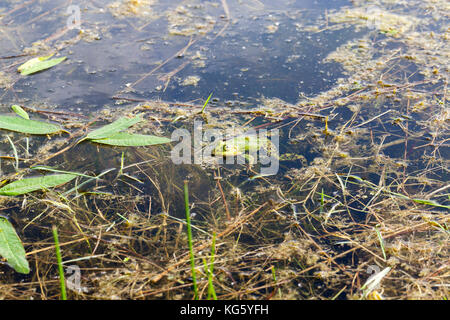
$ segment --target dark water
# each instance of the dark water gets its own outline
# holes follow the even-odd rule
[[[232,23],[227,24],[227,18],[220,1],[156,1],[152,7],[154,14],[151,18],[123,14],[119,17],[112,16],[112,9],[107,6],[114,1],[85,1],[71,2],[81,7],[81,28],[86,31],[81,40],[77,39],[78,29],[70,30],[61,35],[66,25],[68,1],[32,1],[17,10],[17,2],[2,2],[1,8],[4,14],[16,9],[3,17],[0,38],[1,56],[6,57],[21,54],[23,49],[31,47],[34,42],[43,41],[42,46],[57,47],[60,55],[68,56],[68,61],[52,70],[21,79],[8,69],[16,83],[11,89],[0,91],[1,102],[7,103],[28,100],[28,103],[57,105],[58,108],[88,111],[115,103],[111,98],[130,87],[126,86],[135,83],[126,97],[186,101],[207,97],[212,91],[219,100],[238,100],[252,103],[259,97],[276,97],[291,103],[297,102],[300,91],[309,96],[330,88],[341,75],[339,66],[333,63],[323,63],[322,58],[346,41],[352,38],[358,33],[351,29],[314,33],[303,31],[301,25],[323,19],[325,11],[344,5],[348,5],[348,1],[251,1],[241,4],[237,1],[227,1]],[[213,21],[213,27],[205,34],[172,35],[169,31],[168,13],[181,4],[185,6],[194,17],[193,24]],[[3,69],[13,63],[27,61],[23,58],[0,60]],[[186,46],[190,41],[195,42],[179,57],[171,59],[173,55]],[[195,84],[183,85],[183,81],[190,76],[198,77]],[[168,61],[150,75],[152,70],[164,61]],[[167,76],[174,73],[168,82]]]

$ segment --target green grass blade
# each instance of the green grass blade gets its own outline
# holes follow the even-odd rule
[[[213,283],[214,259],[215,261],[215,248],[216,234],[214,231],[213,236],[211,248],[211,255],[210,259],[209,268],[206,264],[206,260],[205,263],[206,272],[208,276],[208,300],[212,298],[214,299],[212,300],[217,300],[217,298]]]
[[[63,193],[62,196],[66,197],[67,196],[74,192],[79,191],[77,190],[85,185],[86,185],[94,180],[99,179],[103,176],[112,171],[116,170],[115,168],[111,168],[104,171],[98,175],[94,177],[92,177],[85,181],[77,185],[71,189]],[[98,193],[92,192],[92,194],[100,194],[102,193]]]
[[[54,238],[55,248],[57,259],[58,265],[58,269],[60,281],[61,295],[61,300],[67,300],[67,297],[65,283],[64,271],[63,270],[62,261],[59,243],[57,228],[56,226],[53,226],[52,230]]]
[[[205,110],[207,105],[208,104],[210,99],[211,99],[213,93],[211,93],[205,102],[200,113],[204,113]]]
[[[273,279],[276,286],[278,287],[277,281],[276,274],[275,266],[272,266],[271,269]],[[280,300],[282,296],[282,294],[281,290],[279,287],[278,289],[278,293]]]
[[[324,210],[324,196],[323,187],[320,194],[321,195],[320,202],[320,214],[322,214]]]
[[[26,259],[25,251],[21,241],[10,222],[6,218],[0,217],[0,256],[4,257],[10,266],[16,271],[20,273],[27,274],[30,272],[28,261]]]
[[[184,180],[184,193],[185,209],[187,226],[188,240],[190,258],[191,266],[191,270],[193,283],[194,293],[194,299],[198,301],[198,292],[196,279],[195,264],[193,249],[192,236],[191,224],[190,217],[189,201],[188,186],[188,182]]]
[[[46,189],[54,187],[61,185],[70,181],[77,176],[73,174],[54,174],[56,175],[51,175],[39,177],[26,178],[12,182],[5,186],[0,189],[0,195],[9,196],[15,196],[24,194],[39,190]]]
[[[413,201],[417,203],[429,205],[437,207],[445,208],[450,209],[450,206],[443,205],[433,200],[421,199],[410,199]]]
[[[53,172],[57,173],[68,174],[84,177],[89,178],[98,179],[98,177],[91,176],[80,173],[69,171],[60,170],[52,168],[53,167],[43,166],[35,166],[30,168],[30,169],[35,170],[39,170]]]
[[[25,119],[20,117],[10,116],[0,116],[0,129],[3,129],[22,133],[31,134],[41,135],[52,134],[64,130],[60,126],[50,123],[33,120]]]

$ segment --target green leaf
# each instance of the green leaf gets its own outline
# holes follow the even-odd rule
[[[22,75],[28,75],[41,71],[48,69],[60,63],[65,60],[66,60],[66,57],[57,58],[49,60],[46,60],[52,56],[51,54],[50,56],[34,58],[28,61],[19,67],[18,70],[21,74]]]
[[[116,146],[144,146],[162,144],[171,142],[171,139],[149,135],[132,134],[121,132],[119,132],[107,138],[103,139],[98,139],[92,140],[92,142]]]
[[[143,119],[139,116],[137,116],[133,118],[121,118],[117,120],[112,123],[95,130],[91,132],[87,135],[85,139],[95,140],[98,139],[102,139],[107,138],[123,130],[124,130],[139,122]]]
[[[18,105],[12,105],[11,107],[15,113],[19,115],[21,117],[25,119],[29,120],[29,116],[27,112],[21,107]]]
[[[20,72],[25,71],[23,70],[29,69],[43,61],[47,60],[55,54],[53,53],[47,56],[37,57],[36,57],[29,60],[23,64],[18,67],[17,71]]]
[[[18,117],[10,116],[0,116],[0,129],[4,129],[12,131],[30,134],[50,134],[62,131],[62,128],[59,126],[54,124],[33,120],[26,119]]]
[[[54,175],[50,175],[39,177],[26,178],[19,180],[13,182],[1,188],[0,189],[0,195],[9,196],[15,196],[24,194],[43,189],[51,188],[66,183],[70,181],[77,176],[73,174],[56,174]]]
[[[20,273],[27,274],[30,272],[28,261],[26,260],[25,251],[20,239],[15,231],[14,227],[11,224],[6,218],[0,217],[0,256],[4,257],[10,265],[16,271]]]

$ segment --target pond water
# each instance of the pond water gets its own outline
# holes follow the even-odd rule
[[[132,2],[117,3],[109,1],[79,1],[81,23],[78,29],[66,30],[66,23],[70,16],[66,12],[70,3],[66,1],[43,1],[26,4],[3,19],[4,25],[14,25],[9,28],[4,28],[1,46],[3,57],[21,54],[24,48],[37,51],[55,44],[59,49],[60,54],[69,57],[68,63],[51,73],[41,73],[29,79],[18,80],[13,89],[23,92],[20,97],[65,108],[77,108],[86,111],[113,104],[112,97],[123,91],[133,91],[131,97],[137,98],[187,101],[207,97],[212,91],[215,97],[223,101],[232,100],[244,102],[252,102],[261,97],[276,97],[292,103],[297,102],[300,92],[310,96],[330,88],[340,75],[340,67],[335,63],[321,61],[332,51],[359,33],[349,29],[336,31],[328,30],[318,33],[303,31],[302,27],[323,18],[323,12],[349,3],[345,1],[276,1],[227,2],[228,19],[220,1],[148,1],[150,9],[146,12],[134,14]],[[10,90],[3,94],[3,102],[17,99]],[[14,3],[5,2],[2,11],[7,13],[15,7]],[[85,31],[78,41],[77,35],[80,29]],[[185,47],[186,51],[170,59]],[[4,60],[4,66],[12,60]]]
[[[446,105],[449,49],[449,4],[445,1],[389,1],[237,0],[105,0],[83,1],[47,0],[7,1],[0,3],[0,114],[11,113],[10,106],[16,103],[34,111],[35,118],[44,117],[63,123],[68,128],[81,129],[92,119],[105,123],[130,114],[143,113],[148,121],[136,131],[168,136],[181,127],[193,133],[194,119],[204,121],[204,128],[231,129],[240,132],[253,128],[279,130],[278,157],[279,171],[254,179],[258,172],[246,166],[232,164],[219,167],[203,162],[201,166],[175,165],[169,160],[170,148],[114,148],[86,143],[75,145],[44,163],[61,169],[97,174],[109,168],[122,168],[124,159],[131,169],[122,182],[115,175],[107,175],[107,187],[92,182],[82,189],[93,194],[85,203],[93,212],[105,212],[106,220],[122,223],[148,215],[168,214],[182,220],[184,212],[182,189],[184,179],[189,178],[197,226],[210,234],[211,215],[217,227],[225,214],[236,216],[269,202],[278,216],[261,223],[261,229],[234,236],[250,248],[263,248],[272,243],[280,244],[280,252],[284,250],[293,225],[300,226],[300,235],[313,234],[319,243],[338,255],[349,248],[334,244],[346,238],[329,234],[352,226],[348,234],[358,234],[362,225],[381,225],[378,210],[403,210],[409,206],[399,201],[425,205],[424,213],[448,211],[448,109]],[[22,169],[69,145],[67,136],[31,137],[25,141],[19,134],[12,134],[13,144],[2,131],[0,150],[3,162],[0,172],[9,179],[17,169],[13,160],[19,161]],[[68,57],[61,64],[29,76],[20,76],[17,67],[36,55],[43,56],[50,53]],[[337,280],[333,285],[316,284],[321,297],[333,297],[344,285]],[[324,234],[317,225],[334,218],[335,212],[348,212],[345,222],[335,221]],[[26,207],[25,201],[21,210],[16,204],[0,203],[12,218],[22,214]],[[40,231],[30,228],[24,235],[27,244],[40,240]],[[313,261],[299,263],[292,270],[303,270],[321,260],[316,256]],[[357,258],[346,256],[338,262],[357,268]],[[211,93],[211,99],[203,116],[196,114]],[[94,198],[97,191],[115,195],[115,199]],[[139,257],[157,254],[145,246]],[[291,288],[289,298],[306,295]],[[134,236],[143,238],[148,227],[143,227]],[[136,198],[122,202],[118,197],[126,194]],[[160,265],[172,261],[167,252]],[[154,161],[145,169],[136,164],[147,162]],[[159,232],[150,235],[162,241]],[[276,261],[285,261],[278,251]],[[240,284],[250,280],[243,275]],[[244,275],[245,268],[235,267]],[[226,272],[233,280],[234,271]],[[256,297],[264,294],[255,289]],[[300,256],[308,255],[308,248]]]

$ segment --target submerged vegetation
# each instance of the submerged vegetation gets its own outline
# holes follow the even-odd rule
[[[448,76],[448,6],[445,1],[417,1],[417,7],[380,0],[369,6],[364,1],[353,1],[352,6],[326,11],[318,22],[295,21],[295,28],[313,34],[352,29],[356,35],[324,56],[322,63],[339,66],[343,74],[329,88],[311,96],[301,91],[295,104],[275,98],[259,98],[257,104],[220,102],[213,93],[199,102],[168,102],[133,97],[141,78],[113,97],[117,105],[86,114],[76,110],[36,107],[20,101],[1,104],[0,173],[0,299],[59,299],[61,295],[70,299],[448,299],[449,273],[449,142],[448,133],[449,111],[446,103]],[[206,128],[240,133],[255,129],[279,129],[281,142],[277,149],[280,166],[277,175],[259,175],[260,163],[222,164],[213,163],[174,164],[169,156],[175,142],[168,138],[176,128],[194,132],[194,120],[203,121]],[[166,17],[168,36],[201,36],[214,32],[214,39],[226,32],[231,14],[226,1],[200,3],[189,0],[162,15],[157,12],[158,1],[124,1],[113,2],[108,8],[114,16],[129,19]],[[10,90],[19,76],[17,66],[30,59],[19,56],[16,64],[0,69],[0,85]],[[199,52],[189,52],[194,39],[170,59],[186,57],[192,62],[212,63]],[[183,77],[176,79],[180,66],[158,78],[165,84],[156,90],[164,91],[172,80],[183,86]],[[236,157],[249,151],[249,142],[230,136],[228,141],[244,141],[231,151]],[[270,36],[280,33],[277,15],[270,16]],[[221,10],[223,26],[204,9]],[[258,12],[261,2],[251,1],[244,5]],[[217,144],[216,152],[230,153],[226,144]],[[16,116],[4,115],[12,106]],[[96,33],[86,30],[75,37]],[[68,277],[68,269],[79,273]],[[45,49],[38,56],[49,57]],[[56,71],[43,67],[43,73]],[[197,75],[194,87],[201,85]],[[71,39],[65,45],[75,45]]]

